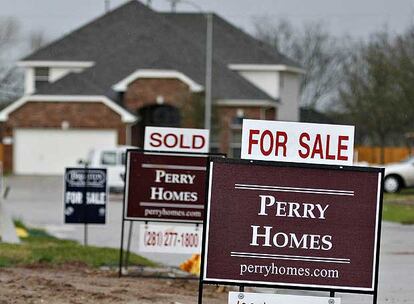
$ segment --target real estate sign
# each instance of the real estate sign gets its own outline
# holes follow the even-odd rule
[[[246,159],[273,161],[280,161],[304,163],[326,164],[337,165],[352,165],[353,161],[354,141],[354,126],[318,124],[275,121],[255,120],[243,119],[241,158]]]
[[[383,169],[373,168],[322,166],[237,160],[213,159],[209,165],[209,189],[205,235],[203,282],[213,284],[223,283],[282,286],[369,292],[374,291],[377,273],[377,266]]]
[[[141,224],[139,229],[140,233],[139,242],[139,252],[160,253],[187,254],[200,254],[201,250],[202,228],[194,225],[186,224],[177,224]]]
[[[106,169],[100,168],[66,168],[64,178],[64,213],[65,223],[96,224],[105,224],[106,218],[106,205],[108,197],[107,180],[107,173]]]
[[[209,130],[205,129],[177,128],[157,127],[145,127],[144,149],[148,151],[159,151],[180,152],[203,153],[209,153]]]
[[[125,219],[131,220],[154,221],[186,222],[201,223],[204,215],[206,167],[208,159],[206,155],[190,155],[146,152],[130,150],[127,154],[126,190],[125,199]]]
[[[291,304],[295,303],[306,304],[340,304],[341,302],[340,298],[325,297],[307,296],[292,295],[270,294],[257,293],[235,292],[229,292],[228,304],[264,304],[262,303],[271,304]]]

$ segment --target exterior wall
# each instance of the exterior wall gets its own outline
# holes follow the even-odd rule
[[[274,117],[277,115],[275,107],[268,108],[258,107],[240,107],[222,106],[218,106],[214,111],[216,117],[214,123],[216,124],[216,128],[213,132],[212,142],[213,146],[218,145],[216,147],[220,153],[226,153],[230,157],[234,157],[232,150],[233,148],[237,148],[241,146],[241,129],[242,125],[234,122],[238,118],[259,119],[274,120]]]
[[[68,74],[74,72],[74,73],[78,73],[83,71],[83,68],[65,67],[53,67],[55,68],[50,68],[49,73],[49,82],[54,82],[62,78]]]
[[[50,68],[49,69],[49,82],[54,82],[62,78],[68,74],[73,72],[76,73],[82,72],[85,68],[77,67],[52,67]],[[35,90],[35,71],[34,73],[35,68],[33,67],[25,67],[25,68],[24,91],[26,95],[32,94]]]
[[[256,86],[265,92],[270,96],[276,99],[279,98],[280,93],[279,90],[279,72],[275,71],[259,71],[261,70],[255,71],[250,70],[248,71],[239,71],[240,74]]]
[[[278,119],[286,121],[300,121],[300,108],[299,110],[300,95],[299,97],[300,89],[301,75],[295,73],[283,72],[280,77],[281,77],[280,81],[281,85],[280,92],[280,104],[278,107]]]
[[[28,102],[10,114],[7,122],[2,124],[1,134],[3,139],[4,147],[4,165],[5,171],[12,172],[13,142],[6,144],[4,138],[13,138],[13,129],[20,128],[62,128],[62,122],[68,122],[69,128],[78,129],[112,129],[117,130],[118,136],[118,144],[126,144],[126,125],[121,121],[121,116],[100,102]]]
[[[188,85],[177,79],[170,79],[140,78],[129,84],[127,90],[124,94],[123,105],[129,110],[136,113],[138,109],[148,105],[165,104],[177,107],[179,108],[184,106],[187,101],[191,100],[192,94]]]
[[[144,119],[139,111],[141,109],[148,106],[164,105],[173,106],[179,110],[181,119],[180,127],[185,127],[192,128],[197,127],[198,115],[203,109],[199,109],[198,96],[191,92],[189,86],[180,80],[172,78],[139,78],[129,84],[127,89],[123,97],[123,106],[133,113],[138,115],[142,120]],[[131,129],[131,144],[135,146],[143,146],[143,142],[145,123],[138,121]]]
[[[34,69],[35,68],[25,68],[25,72],[24,87],[24,91],[26,95],[33,93],[35,89]]]

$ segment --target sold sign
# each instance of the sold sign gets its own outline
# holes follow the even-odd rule
[[[177,128],[153,127],[146,127],[145,132],[144,149],[150,151],[159,151],[182,152],[208,153],[209,149],[209,130],[201,129]]]
[[[339,165],[352,165],[353,161],[354,131],[354,126],[303,123],[255,120],[243,119],[241,159],[246,159],[308,163]]]

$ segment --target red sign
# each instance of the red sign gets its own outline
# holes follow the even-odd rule
[[[185,155],[132,151],[128,151],[125,203],[125,219],[129,219],[149,221],[202,222],[204,214],[205,192],[205,185],[207,157],[198,155]]]
[[[203,280],[207,283],[229,282],[236,284],[271,285],[326,289],[364,291],[374,291],[376,282],[378,252],[381,193],[382,169],[372,168],[348,167],[344,168],[325,166],[256,162],[214,159],[210,164],[209,191],[204,258]]]

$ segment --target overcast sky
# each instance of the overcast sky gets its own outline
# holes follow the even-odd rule
[[[283,17],[288,19],[297,24],[314,20],[323,20],[327,25],[330,31],[339,35],[346,33],[356,37],[367,37],[370,33],[386,24],[391,31],[400,32],[413,21],[414,11],[414,0],[185,0],[193,2],[204,9],[216,12],[247,31],[253,32],[252,19],[265,15],[276,19]],[[24,32],[43,30],[49,41],[86,23],[104,12],[105,0],[0,0],[0,17],[14,16],[20,21]],[[152,7],[157,10],[168,11],[170,7],[168,0],[152,0]],[[194,11],[193,7],[184,3],[178,5],[178,11]],[[110,4],[113,8],[125,2],[125,0],[110,0]],[[146,4],[148,0],[140,0]]]

